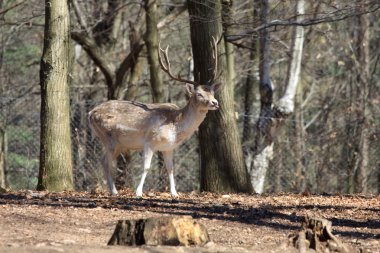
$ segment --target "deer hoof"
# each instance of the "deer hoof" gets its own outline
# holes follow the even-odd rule
[[[136,197],[138,198],[142,198],[143,194],[141,190],[137,189],[136,192]]]
[[[178,199],[179,197],[178,193],[176,192],[172,192],[171,194],[172,198],[174,198]]]

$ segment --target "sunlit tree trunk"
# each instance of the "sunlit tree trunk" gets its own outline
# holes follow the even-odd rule
[[[45,28],[43,53],[41,61],[40,77],[41,93],[41,142],[39,175],[37,189],[41,190],[60,191],[73,189],[72,158],[72,153],[71,149],[69,91],[68,80],[70,65],[70,24],[68,2],[59,0],[45,0]]]
[[[221,4],[220,0],[202,0],[196,1],[188,0],[188,8],[190,16],[190,24],[191,38],[194,60],[194,75],[196,81],[206,85],[213,75],[212,38],[220,39],[218,46],[218,65],[219,73],[222,69],[220,80],[223,84],[216,96],[220,104],[220,109],[217,111],[209,112],[205,121],[201,124],[199,133],[201,162],[201,190],[215,192],[251,192],[252,188],[250,183],[248,174],[244,165],[242,151],[236,121],[234,117],[233,98],[233,84],[228,82],[229,78],[226,70],[225,43],[222,35]]]

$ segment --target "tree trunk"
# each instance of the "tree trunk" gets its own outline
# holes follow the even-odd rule
[[[254,103],[256,103],[255,92],[258,86],[257,79],[255,75],[258,68],[258,61],[259,63],[258,54],[258,41],[256,38],[252,38],[250,55],[249,62],[252,65],[249,69],[245,83],[244,109],[244,113],[243,134],[242,136],[245,159],[247,168],[249,168],[252,160],[253,154],[249,150],[249,146],[253,144],[251,143],[254,138],[254,129],[251,127],[255,122],[253,115],[255,115],[254,108],[255,108]],[[257,4],[258,0],[256,0],[251,3],[253,9],[252,13],[251,22],[258,16],[258,9]]]
[[[360,164],[356,176],[357,192],[364,193],[368,193],[368,181],[369,159],[369,135],[370,137],[369,120],[370,115],[369,108],[369,98],[370,66],[370,39],[369,28],[370,30],[369,14],[358,16],[358,38],[357,42],[358,54],[358,79],[359,83],[358,86],[360,97],[359,95],[361,126],[361,131],[359,145]]]
[[[45,0],[45,24],[44,47],[41,62],[40,76],[41,94],[41,142],[39,175],[37,189],[41,190],[60,191],[73,189],[72,158],[70,128],[70,123],[69,88],[68,84],[70,53],[70,35],[69,31],[70,25],[68,2],[57,0]]]
[[[368,15],[362,15],[353,18],[351,24],[352,30],[351,34],[350,47],[354,48],[352,56],[352,77],[346,88],[347,100],[348,100],[346,118],[346,137],[345,142],[342,148],[342,159],[340,165],[347,170],[347,193],[366,193],[368,189],[369,151],[369,138],[370,134],[369,121],[370,116],[369,107],[370,64],[369,47],[370,40],[369,35],[369,19]],[[357,11],[362,11],[359,6]]]
[[[128,87],[126,92],[122,99],[133,101],[136,99],[138,88],[138,83],[140,79],[144,69],[145,65],[145,63],[141,57],[139,57],[136,60],[134,67],[132,68],[132,72],[129,79],[128,83]]]
[[[223,71],[219,79],[223,84],[217,95],[221,108],[217,111],[209,112],[204,122],[201,124],[199,133],[200,145],[201,167],[201,184],[200,188],[202,191],[221,192],[251,192],[252,188],[250,183],[248,174],[244,165],[242,151],[236,122],[234,117],[233,98],[233,84],[229,82],[228,72]],[[226,70],[226,63],[224,39],[222,36],[221,7],[220,0],[206,0],[194,1],[188,0],[188,8],[190,16],[190,24],[191,38],[194,60],[194,73],[195,79],[198,83],[207,84],[213,75],[212,38],[220,39],[218,46],[218,68],[222,70]]]
[[[153,102],[157,103],[161,102],[165,102],[165,96],[163,87],[161,71],[158,58],[158,33],[157,24],[158,20],[157,7],[157,0],[145,0],[146,22],[146,30],[145,41],[147,49],[148,55],[148,59],[150,74],[150,79],[152,91],[153,98]]]
[[[6,175],[7,175],[6,171],[7,171],[6,165],[7,147],[7,137],[5,129],[4,129],[0,127],[0,188],[6,188],[7,184],[7,180]]]
[[[304,145],[304,127],[303,129],[304,124],[302,114],[302,110],[301,106],[302,102],[302,97],[299,91],[295,99],[295,108],[294,115],[295,123],[294,132],[294,145],[293,149],[294,151],[295,167],[295,171],[296,191],[300,192],[304,192],[306,188],[307,176],[303,163]],[[300,85],[298,90],[303,89]]]
[[[259,68],[260,82],[259,86],[261,102],[261,105],[259,118],[256,124],[256,130],[254,147],[249,151],[254,155],[252,160],[247,157],[252,162],[248,168],[251,178],[251,182],[255,192],[260,193],[264,192],[264,184],[267,168],[269,165],[269,161],[273,154],[273,147],[270,132],[270,126],[272,115],[273,88],[270,80],[269,57],[269,37],[267,29],[263,29],[260,33],[260,55]],[[260,6],[260,19],[262,24],[266,24],[269,11],[269,4],[267,0],[262,0]]]
[[[273,103],[273,91],[270,79],[269,66],[269,35],[265,28],[260,33],[260,90],[261,104],[260,115],[256,127],[256,136],[254,146],[250,149],[254,156],[250,169],[253,188],[258,193],[262,193],[264,190],[265,179],[270,160],[273,158],[273,140],[283,123],[285,118],[294,112],[294,102],[300,74],[304,34],[304,30],[302,26],[297,26],[294,31],[290,63],[289,66],[285,93],[274,106]],[[268,0],[261,0],[260,17],[262,25],[267,23],[267,18],[269,11],[269,5]],[[297,10],[297,19],[300,20],[300,15],[304,14],[304,0],[298,0],[296,8]]]
[[[167,102],[164,90],[161,72],[161,68],[159,64],[158,53],[158,42],[159,38],[157,25],[158,23],[158,17],[157,0],[145,0],[146,22],[146,26],[145,43],[147,48],[149,68],[150,72],[150,86],[151,84],[153,103],[162,103]],[[160,184],[157,185],[159,190],[163,190],[164,185],[168,185],[167,178],[164,169],[164,163],[162,154],[158,152],[158,162],[159,180]]]
[[[227,71],[228,75],[225,76],[228,78],[227,83],[231,85],[232,87],[231,92],[231,96],[234,97],[234,91],[236,72],[235,74],[234,52],[234,47],[232,43],[225,42],[226,61]],[[233,34],[232,30],[231,25],[233,21],[233,4],[232,0],[222,0],[222,16],[223,32],[224,36],[228,36]]]

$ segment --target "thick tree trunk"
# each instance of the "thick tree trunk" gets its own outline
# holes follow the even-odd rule
[[[209,112],[205,121],[201,124],[199,133],[200,143],[201,167],[201,190],[215,192],[251,192],[252,188],[250,183],[248,174],[244,165],[242,151],[236,122],[234,117],[233,98],[233,84],[228,82],[228,72],[222,71],[220,79],[222,86],[217,95],[220,105],[219,111]],[[212,38],[220,39],[218,46],[218,67],[221,71],[226,69],[226,63],[224,39],[220,37],[222,32],[221,11],[221,4],[219,0],[204,0],[196,1],[188,0],[188,8],[190,16],[190,24],[191,38],[194,60],[194,73],[195,79],[198,83],[207,84],[213,75]]]
[[[41,93],[41,139],[40,162],[39,176],[37,188],[39,190],[61,191],[73,189],[72,160],[70,128],[69,105],[69,89],[68,84],[70,53],[70,35],[69,31],[70,25],[68,2],[57,0],[45,0],[45,24],[44,47],[41,63],[40,75]]]

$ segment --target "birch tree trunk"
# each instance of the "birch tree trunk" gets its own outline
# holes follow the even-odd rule
[[[40,162],[39,175],[37,189],[41,190],[60,191],[73,189],[72,152],[71,146],[69,92],[68,81],[70,65],[70,24],[68,2],[59,0],[45,0],[45,23],[44,46],[41,62],[40,76],[41,92],[41,139]]]
[[[273,89],[270,81],[269,66],[269,47],[268,40],[269,36],[265,28],[260,35],[260,86],[261,106],[260,115],[256,125],[256,132],[255,145],[249,150],[253,157],[249,169],[251,176],[251,180],[254,190],[258,193],[262,193],[264,190],[265,179],[270,160],[273,158],[273,141],[279,129],[283,124],[284,120],[294,112],[295,97],[300,76],[302,53],[304,38],[304,30],[302,26],[296,26],[293,35],[291,55],[288,71],[285,94],[281,97],[277,103],[273,104]],[[267,21],[267,17],[269,9],[269,5],[267,0],[261,0],[260,17],[264,25]],[[296,6],[297,20],[300,20],[300,16],[304,14],[304,0],[298,0]]]
[[[254,130],[252,126],[255,122],[253,115],[254,115],[254,101],[256,102],[255,96],[255,92],[258,85],[258,81],[256,76],[255,76],[258,70],[259,55],[258,48],[258,39],[253,39],[252,37],[250,56],[249,58],[250,66],[245,83],[244,92],[245,93],[244,100],[244,117],[243,134],[242,136],[244,153],[246,160],[246,165],[248,169],[252,159],[252,155],[249,151],[249,146],[253,144],[248,142],[254,139]],[[253,11],[252,13],[251,22],[258,16],[258,4],[259,0],[256,0],[251,3]]]

